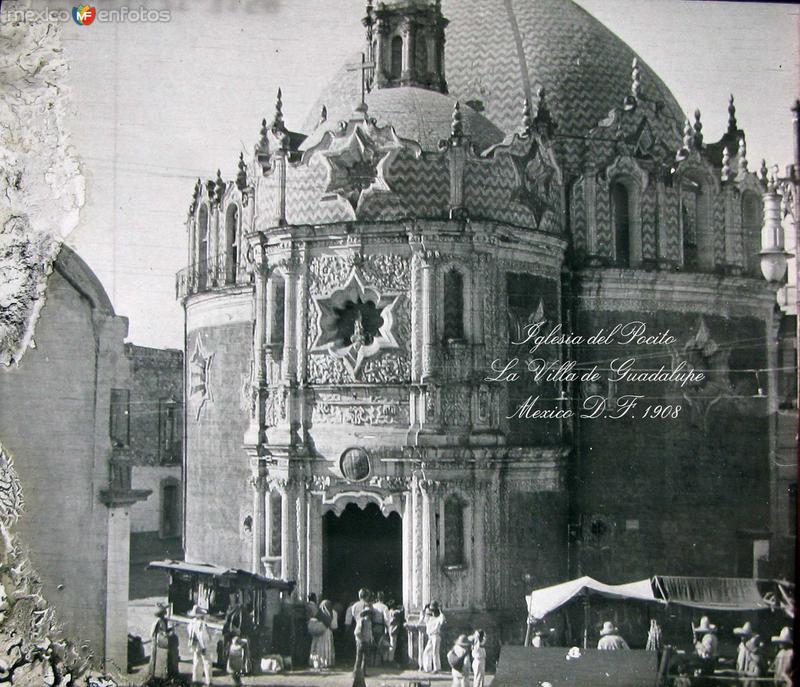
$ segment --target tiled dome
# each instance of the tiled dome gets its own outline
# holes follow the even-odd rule
[[[570,0],[444,0],[442,11],[448,19],[446,50],[446,76],[450,95],[461,101],[483,107],[483,114],[506,133],[519,129],[523,94],[535,103],[537,86],[545,86],[549,109],[558,125],[557,133],[562,136],[583,136],[614,108],[621,105],[631,86],[631,66],[636,53],[596,19]],[[311,114],[306,130],[313,128],[323,103],[330,113],[348,112],[360,98],[358,79],[354,74],[342,71],[320,97],[317,108]],[[642,97],[663,103],[663,116],[677,124],[677,131],[681,130],[685,115],[667,87],[646,64],[639,60]],[[568,165],[583,145],[578,139],[562,138],[560,147],[565,153]]]
[[[410,87],[400,87],[374,90],[366,96],[369,117],[374,118],[379,126],[392,125],[398,136],[418,142],[424,150],[436,150],[440,140],[448,138],[450,134],[453,111],[456,99],[435,91]],[[465,132],[478,150],[482,151],[504,139],[504,133],[484,116],[467,107],[462,105],[462,120]],[[325,131],[337,129],[339,121],[349,119],[360,98],[360,93],[355,95],[353,100],[339,99],[328,106],[328,116],[326,122],[315,129],[313,134],[302,144],[301,149],[310,149],[320,140]],[[343,83],[355,80],[351,73],[344,77]]]

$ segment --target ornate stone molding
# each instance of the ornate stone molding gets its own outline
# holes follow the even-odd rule
[[[370,504],[377,504],[383,515],[387,516],[393,512],[402,516],[402,497],[397,493],[382,494],[377,491],[365,489],[345,489],[345,490],[323,495],[321,505],[323,514],[327,512],[333,512],[338,516],[342,514],[344,510],[349,504],[354,504],[363,511]]]
[[[311,347],[310,353],[324,352],[332,357],[341,360],[349,372],[353,380],[359,380],[365,361],[384,351],[400,349],[400,345],[396,337],[395,318],[395,310],[403,297],[399,292],[392,293],[382,292],[366,284],[359,270],[354,268],[343,285],[326,296],[312,296],[317,311],[316,315],[319,332]],[[371,303],[382,321],[376,332],[365,331],[360,312],[353,324],[354,328],[348,339],[343,339],[339,328],[341,313],[345,306],[352,303],[363,304]]]
[[[648,312],[662,311],[689,312],[711,315],[766,318],[771,311],[775,296],[763,285],[752,279],[721,276],[703,273],[672,274],[664,272],[645,272],[634,270],[609,268],[605,269],[586,269],[581,272],[581,286],[577,296],[579,307],[586,310]]]

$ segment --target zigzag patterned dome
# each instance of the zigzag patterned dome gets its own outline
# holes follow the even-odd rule
[[[479,111],[507,134],[519,129],[523,96],[535,103],[538,86],[545,87],[548,107],[556,123],[562,162],[570,166],[582,149],[582,141],[571,137],[583,137],[631,92],[631,66],[637,55],[630,47],[587,12],[570,0],[443,0],[442,13],[449,21],[446,32],[446,78],[449,94]],[[313,130],[324,103],[332,120],[347,118],[360,97],[358,79],[353,73],[342,69],[323,92],[307,122],[306,131]],[[639,59],[641,79],[640,98],[660,102],[665,131],[680,132],[686,117],[676,99],[655,72]],[[676,150],[681,138],[675,137]]]

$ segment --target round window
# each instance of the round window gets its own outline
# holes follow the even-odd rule
[[[349,481],[362,481],[370,475],[370,462],[368,452],[362,448],[349,448],[344,451],[340,460],[340,466],[343,476]]]

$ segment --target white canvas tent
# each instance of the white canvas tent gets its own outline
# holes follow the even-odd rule
[[[607,597],[633,599],[645,601],[656,601],[662,603],[664,601],[655,597],[650,579],[618,585],[610,585],[602,583],[588,576],[580,578],[552,586],[533,591],[526,599],[529,617],[539,620],[577,596],[583,596],[587,594],[596,594]]]

